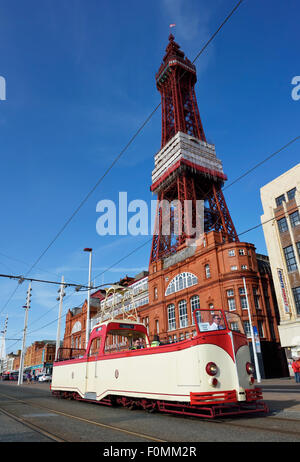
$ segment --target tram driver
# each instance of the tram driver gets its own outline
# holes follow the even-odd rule
[[[212,317],[212,324],[210,324],[209,330],[221,330],[225,329],[224,323],[223,319],[220,314],[214,314]]]

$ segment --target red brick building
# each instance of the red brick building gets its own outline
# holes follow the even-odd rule
[[[33,375],[37,375],[43,372],[52,373],[53,363],[55,358],[56,340],[43,340],[41,341],[36,341],[26,349],[24,360],[24,370],[29,368]]]

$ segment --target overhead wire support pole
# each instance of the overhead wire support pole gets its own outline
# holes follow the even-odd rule
[[[253,353],[255,366],[257,381],[259,383],[261,382],[261,378],[258,360],[256,349],[255,338],[254,333],[251,316],[250,308],[247,291],[245,279],[243,276],[243,281],[246,299],[248,312],[249,321],[251,334],[252,344]]]
[[[59,302],[59,308],[58,319],[57,330],[56,343],[55,360],[57,360],[58,348],[59,350],[60,344],[60,338],[61,322],[62,310],[63,300],[64,295],[65,297],[64,287],[65,289],[64,280],[64,276],[62,276],[60,289],[58,290],[59,294],[60,294],[58,298]]]
[[[86,347],[86,349],[88,344],[90,332],[90,303],[91,285],[91,281],[92,261],[92,249],[90,248],[85,248],[84,250],[85,252],[89,252],[89,279],[88,284],[89,288],[88,291],[87,308],[86,327],[86,342],[85,340]]]
[[[27,292],[27,298],[25,308],[24,330],[23,335],[22,349],[21,352],[20,363],[18,381],[18,385],[22,385],[23,381],[24,360],[25,352],[26,339],[26,335],[28,319],[28,312],[30,308],[31,288],[31,283],[30,281],[29,286]]]

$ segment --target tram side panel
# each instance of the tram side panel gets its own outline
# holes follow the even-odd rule
[[[234,390],[239,391],[241,387],[250,388],[249,377],[246,372],[245,365],[247,357],[247,349],[241,346],[237,355],[237,367],[232,357],[223,349],[217,345],[205,344],[191,347],[176,351],[160,352],[145,355],[143,351],[126,356],[116,357],[109,355],[103,359],[86,362],[79,361],[55,366],[53,371],[52,390],[77,391],[82,398],[101,400],[108,395],[112,395],[187,402],[190,402],[190,392],[196,393]],[[217,367],[217,372],[213,377],[208,374],[206,368],[207,364],[214,362]],[[212,384],[212,377],[217,378],[217,386]]]
[[[225,350],[215,345],[199,345],[177,351],[145,355],[141,354],[129,357],[105,359],[97,362],[97,399],[100,400],[110,394],[122,396],[188,402],[190,401],[190,391],[195,393],[234,390],[238,391],[239,387],[237,373],[234,361]],[[218,381],[218,386],[212,386],[210,377],[206,371],[206,365],[213,360],[218,366],[218,371],[216,377]],[[89,376],[87,380],[87,393],[94,391],[95,377]]]
[[[82,397],[84,397],[87,364],[86,361],[81,360],[79,361],[70,361],[66,361],[62,363],[54,364],[52,376],[51,391],[58,391],[77,392]]]

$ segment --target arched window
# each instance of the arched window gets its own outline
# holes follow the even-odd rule
[[[188,321],[187,306],[186,300],[181,300],[178,305],[179,311],[179,316],[180,328],[189,326],[188,325]]]
[[[176,329],[176,323],[175,310],[175,306],[174,304],[170,304],[167,309],[168,311],[168,330],[172,330]]]
[[[197,295],[193,295],[195,296],[191,297],[190,302],[191,310],[192,322],[193,326],[195,324],[194,319],[193,313],[195,309],[200,309],[200,303],[199,296]],[[196,312],[196,318],[198,324],[201,320],[201,316],[199,311]]]
[[[73,326],[71,333],[72,334],[76,333],[77,332],[81,331],[82,327],[81,326],[81,322],[79,321],[77,321]]]
[[[198,279],[194,274],[186,272],[183,272],[173,278],[169,284],[166,290],[165,294],[166,296],[184,289],[188,287],[192,286],[198,283]]]

